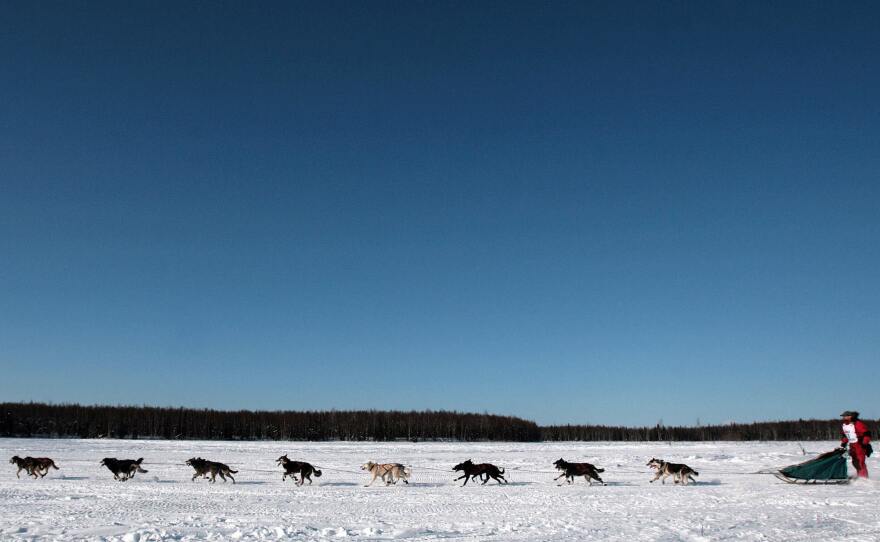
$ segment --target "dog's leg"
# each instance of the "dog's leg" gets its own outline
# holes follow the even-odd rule
[[[372,472],[373,477],[367,485],[366,483],[364,487],[369,487],[375,481],[378,476],[376,472]]]

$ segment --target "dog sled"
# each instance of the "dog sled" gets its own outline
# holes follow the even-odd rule
[[[849,482],[847,474],[847,466],[845,456],[845,449],[840,448],[824,453],[810,460],[783,468],[773,473],[775,477],[787,483],[796,484],[845,484]]]

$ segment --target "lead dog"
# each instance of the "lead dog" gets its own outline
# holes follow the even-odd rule
[[[496,480],[499,484],[508,482],[503,476],[505,469],[500,469],[494,465],[486,463],[482,464],[475,464],[469,459],[453,467],[452,471],[464,471],[463,475],[453,480],[456,481],[464,478],[463,488],[469,480],[479,477],[483,480],[482,485],[486,484],[490,477]]]
[[[571,484],[576,476],[583,476],[592,486],[592,480],[594,479],[606,486],[604,481],[600,478],[598,473],[604,472],[604,469],[600,469],[589,463],[570,463],[561,458],[553,463],[557,470],[564,471],[557,477],[553,479],[556,480],[564,476],[568,484]]]
[[[142,458],[135,460],[125,459],[127,460],[121,460],[114,458],[104,458],[100,464],[107,467],[114,475],[114,479],[124,482],[131,478],[138,472],[147,473],[148,471],[141,468]]]
[[[674,479],[674,483],[682,483],[682,485],[687,485],[689,480],[696,483],[696,480],[691,476],[699,476],[698,472],[684,464],[669,463],[661,459],[652,458],[646,465],[657,470],[655,477],[650,482],[652,483],[662,477],[661,483],[665,484],[665,479],[671,475]]]
[[[276,460],[277,464],[283,467],[285,471],[281,481],[285,481],[287,476],[291,476],[295,483],[297,480],[296,474],[300,474],[300,479],[297,484],[301,487],[307,478],[311,486],[312,482],[311,475],[313,474],[317,477],[321,476],[322,472],[307,462],[295,461],[290,460],[286,454]]]
[[[369,487],[376,479],[381,477],[386,486],[401,480],[408,485],[408,479],[411,475],[411,471],[402,464],[396,463],[378,464],[371,461],[361,466],[361,470],[369,471],[373,476],[369,483],[364,486]]]
[[[219,474],[222,480],[226,482],[227,475],[235,485],[235,480],[232,474],[239,472],[231,469],[228,465],[221,463],[207,460],[199,457],[200,458],[191,458],[185,463],[194,468],[195,472],[192,478],[193,481],[200,476],[207,478],[209,473],[211,483],[215,483],[216,476]]]

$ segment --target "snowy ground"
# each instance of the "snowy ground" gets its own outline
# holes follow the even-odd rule
[[[793,486],[753,472],[805,460],[797,443],[572,443],[550,444],[490,443],[314,443],[0,439],[0,451],[5,461],[13,455],[51,456],[61,468],[41,480],[16,479],[13,465],[0,469],[0,540],[342,540],[690,540],[880,540],[880,484],[868,480],[844,486]],[[453,484],[451,466],[467,458],[506,467],[510,486]],[[592,462],[605,469],[606,486],[588,486],[582,479],[573,486],[556,487],[551,462],[558,458]],[[644,463],[653,456],[689,464],[700,472],[697,486],[648,484],[651,473]],[[362,487],[369,480],[357,467],[369,459],[414,465],[411,485]],[[196,455],[222,461],[239,470],[236,484],[193,482],[185,460]],[[313,486],[295,487],[289,480],[283,484],[274,460],[284,452],[325,468]],[[117,482],[98,462],[105,457],[142,458],[149,472],[124,483]],[[805,443],[808,452],[830,451],[836,443]],[[880,465],[876,458],[869,459],[869,469],[880,476]]]

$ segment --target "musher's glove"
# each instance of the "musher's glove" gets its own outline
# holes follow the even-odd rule
[[[864,445],[866,456],[869,457],[872,455],[873,451],[872,445],[869,443],[865,445]]]

